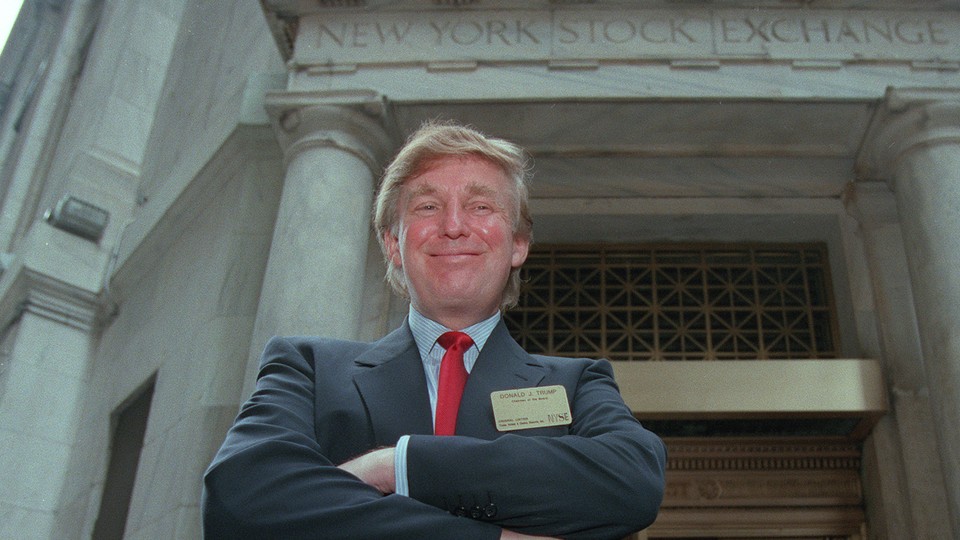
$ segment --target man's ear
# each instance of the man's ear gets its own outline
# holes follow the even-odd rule
[[[530,244],[529,238],[515,233],[513,243],[513,249],[511,263],[512,268],[517,268],[523,265],[528,255]]]
[[[402,267],[402,260],[400,255],[399,240],[397,236],[388,228],[383,234],[383,243],[386,251],[387,257],[392,264],[397,267]]]

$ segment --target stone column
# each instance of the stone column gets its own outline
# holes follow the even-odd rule
[[[286,173],[268,262],[261,291],[245,382],[245,397],[252,388],[262,347],[272,335],[297,335],[307,334],[350,339],[357,337],[360,323],[364,277],[370,239],[372,203],[375,185],[393,143],[380,123],[361,109],[344,106],[290,103],[287,95],[278,95],[266,104],[285,154]]]
[[[894,192],[903,233],[922,353],[938,439],[937,444],[946,490],[952,536],[960,535],[960,428],[960,342],[960,90],[891,90],[869,129],[859,165],[861,177],[889,182]]]

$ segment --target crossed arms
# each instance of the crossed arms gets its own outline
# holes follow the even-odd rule
[[[564,435],[554,437],[507,434],[491,440],[460,436],[411,435],[407,458],[410,497],[392,494],[391,480],[374,480],[385,472],[375,465],[372,477],[356,468],[358,461],[335,459],[329,449],[345,442],[322,437],[313,419],[320,408],[348,416],[331,396],[318,394],[317,376],[332,387],[350,385],[349,373],[328,373],[327,364],[317,367],[320,350],[292,340],[274,339],[264,353],[256,391],[244,407],[205,476],[203,511],[206,538],[422,538],[495,539],[515,533],[573,538],[619,538],[650,525],[662,501],[665,454],[661,440],[640,426],[620,398],[608,363],[573,359],[556,371],[558,379],[543,383],[567,385],[574,421]],[[449,511],[463,506],[482,509],[478,516],[457,517]],[[351,459],[371,449],[369,441],[358,441]],[[366,455],[369,460],[383,460],[390,450]],[[362,438],[349,431],[343,439]]]

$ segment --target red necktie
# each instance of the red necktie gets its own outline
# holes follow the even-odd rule
[[[453,435],[455,430],[458,412],[461,398],[468,374],[463,364],[463,353],[474,343],[468,334],[460,332],[447,332],[440,336],[437,343],[446,350],[441,362],[438,386],[438,392],[436,409],[435,430],[435,435]]]

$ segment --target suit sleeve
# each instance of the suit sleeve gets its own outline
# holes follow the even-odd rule
[[[613,378],[611,365],[605,361],[591,361],[581,373],[571,405],[573,420],[568,436],[550,437],[507,434],[490,441],[458,436],[448,437],[412,436],[408,447],[408,472],[411,497],[442,507],[450,507],[452,500],[491,506],[496,510],[496,517],[489,521],[518,532],[569,538],[621,538],[650,525],[656,517],[663,497],[666,451],[661,439],[641,426],[624,403]]]
[[[336,466],[322,454],[314,429],[314,362],[286,340],[275,338],[265,348],[255,392],[245,404],[205,475],[202,502],[203,531],[206,539],[305,538],[408,538],[493,539],[499,537],[500,529],[490,524],[456,517],[444,511],[408,497],[382,494]]]

